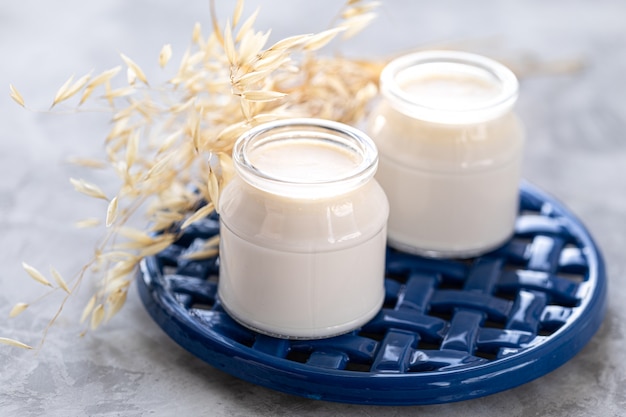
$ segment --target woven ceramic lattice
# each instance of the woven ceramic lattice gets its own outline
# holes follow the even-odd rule
[[[454,401],[485,395],[515,386],[542,375],[571,358],[591,337],[601,322],[604,310],[605,286],[602,260],[587,232],[558,203],[534,189],[523,186],[515,236],[506,244],[492,253],[469,260],[431,260],[388,249],[385,283],[387,299],[379,314],[362,328],[342,336],[314,341],[284,340],[260,335],[237,324],[221,308],[217,295],[218,259],[190,260],[185,256],[219,231],[218,219],[214,216],[192,225],[178,242],[144,263],[144,280],[140,281],[141,297],[156,321],[181,345],[208,362],[244,379],[276,389],[310,397],[349,402],[388,404],[419,404]]]

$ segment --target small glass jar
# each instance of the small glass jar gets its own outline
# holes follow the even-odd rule
[[[522,125],[512,110],[518,95],[518,83],[514,74],[504,66],[490,59],[474,54],[451,51],[430,51],[406,55],[391,62],[383,69],[380,79],[382,98],[369,119],[367,131],[378,147],[380,158],[377,179],[387,194],[390,206],[388,229],[388,244],[399,249],[426,256],[466,258],[487,252],[501,245],[512,235],[518,208],[518,192],[524,139]]]
[[[219,296],[224,309],[240,323],[259,332],[282,338],[324,338],[348,332],[366,323],[378,312],[384,300],[384,277],[388,204],[385,194],[374,178],[378,160],[377,150],[372,140],[359,130],[340,123],[316,119],[288,119],[259,125],[238,138],[233,151],[233,159],[236,175],[222,192],[219,203],[221,224]]]

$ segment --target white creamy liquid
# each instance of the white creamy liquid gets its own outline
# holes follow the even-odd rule
[[[266,176],[292,182],[283,195],[254,187],[237,176],[224,190],[220,200],[221,226],[220,253],[230,255],[220,258],[219,296],[229,314],[246,326],[271,335],[293,338],[312,338],[327,337],[347,332],[365,323],[377,313],[384,299],[384,260],[388,207],[384,193],[374,179],[352,190],[342,190],[338,184],[329,195],[328,189],[320,190],[314,187],[304,193],[299,189],[295,198],[287,195],[296,182],[324,182],[353,173],[361,161],[352,153],[333,144],[327,145],[304,138],[265,144],[249,153],[248,160]]]
[[[429,63],[403,71],[396,79],[401,88],[412,97],[417,98],[416,102],[422,103],[432,108],[442,110],[461,110],[471,108],[481,107],[495,98],[501,93],[502,89],[496,84],[482,71],[473,71],[463,64],[447,63]]]
[[[386,236],[384,230],[359,245],[336,251],[305,253],[269,248],[244,240],[225,227],[221,233],[220,251],[235,251],[243,261],[234,261],[219,265],[225,270],[220,279],[220,298],[228,312],[237,320],[247,326],[270,335],[293,338],[313,338],[334,336],[352,330],[370,320],[378,311],[384,299],[383,277],[384,273],[384,258],[380,253],[386,242]]]
[[[271,142],[253,151],[249,156],[250,162],[259,170],[276,179],[293,182],[298,181],[330,181],[334,179],[344,177],[354,171],[360,162],[356,156],[337,146],[321,144],[317,141],[303,138],[288,140],[282,140],[278,142]]]
[[[520,125],[516,117],[509,111],[491,114],[482,110],[477,112],[479,120],[474,123],[468,122],[468,114],[498,100],[501,87],[483,71],[465,67],[461,64],[422,64],[416,69],[403,71],[397,78],[398,84],[410,99],[424,108],[424,114],[435,118],[436,122],[421,120],[404,109],[400,111],[389,101],[383,100],[370,120],[369,133],[379,147],[380,161],[376,177],[388,196],[390,205],[388,232],[390,244],[404,250],[432,256],[471,256],[495,248],[512,234],[517,211],[523,137]]]

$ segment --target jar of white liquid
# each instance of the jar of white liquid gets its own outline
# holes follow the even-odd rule
[[[360,131],[343,124],[317,119],[288,119],[261,125],[245,133],[235,144],[233,158],[236,176],[223,190],[219,203],[221,223],[219,297],[226,311],[240,323],[259,332],[282,338],[324,338],[348,332],[363,325],[377,313],[383,302],[386,235],[388,204],[385,194],[374,178],[378,160],[377,150],[372,140]]]
[[[504,66],[488,58],[468,53],[449,51],[433,51],[410,54],[396,59],[385,67],[380,78],[382,98],[368,122],[368,132],[379,149],[380,161],[376,177],[388,196],[390,207],[388,227],[388,243],[393,247],[421,255],[437,257],[471,257],[498,247],[512,235],[518,207],[518,192],[524,138],[521,123],[512,111],[518,92],[518,83],[514,74]]]

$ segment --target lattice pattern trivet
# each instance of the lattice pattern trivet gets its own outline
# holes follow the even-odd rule
[[[255,333],[237,324],[225,313],[216,297],[218,266],[217,259],[187,260],[184,255],[204,240],[218,233],[218,222],[215,216],[190,226],[179,241],[158,255],[144,259],[139,288],[143,302],[155,321],[179,344],[212,365],[245,380],[278,390],[312,398],[344,402],[378,404],[424,404],[456,401],[483,396],[520,385],[553,370],[574,356],[589,340],[600,325],[605,311],[606,281],[601,254],[584,228],[560,203],[525,183],[521,189],[521,207],[514,237],[505,245],[492,253],[467,261],[426,259],[390,250],[387,257],[386,300],[381,312],[361,329],[342,336],[314,341],[294,341],[277,339]]]

